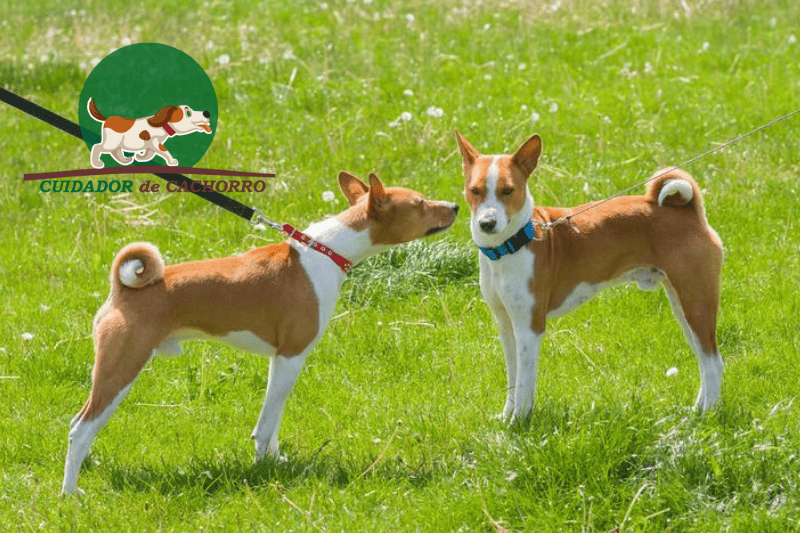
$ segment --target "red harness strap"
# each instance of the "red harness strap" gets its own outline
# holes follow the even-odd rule
[[[306,245],[328,257],[335,263],[336,263],[345,274],[349,274],[353,268],[352,263],[348,260],[335,252],[328,247],[312,239],[307,235],[297,230],[287,223],[282,226],[283,232],[291,238],[296,240]]]
[[[170,137],[175,135],[176,134],[175,130],[171,128],[168,124],[166,124],[162,127],[165,131]]]

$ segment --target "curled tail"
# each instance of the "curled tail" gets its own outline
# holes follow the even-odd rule
[[[120,284],[133,289],[138,289],[157,282],[162,279],[164,266],[163,260],[157,248],[149,243],[137,242],[125,246],[115,257],[111,270],[111,283],[113,289],[120,289]]]
[[[646,193],[647,198],[661,206],[684,207],[689,207],[696,211],[704,219],[705,215],[701,194],[699,187],[693,178],[687,173],[679,169],[672,169],[667,171],[659,171],[656,178],[649,182]]]
[[[93,98],[90,98],[88,102],[88,110],[91,116],[96,120],[103,123],[106,119],[98,110],[94,102]]]

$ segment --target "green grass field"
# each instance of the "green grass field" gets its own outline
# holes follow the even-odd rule
[[[800,529],[798,386],[800,382],[800,246],[798,166],[800,115],[689,166],[705,193],[709,221],[726,244],[718,338],[726,366],[721,405],[703,417],[690,411],[699,387],[698,368],[663,295],[622,287],[608,291],[567,317],[552,321],[542,347],[536,403],[530,427],[510,429],[495,418],[504,404],[504,360],[492,319],[478,292],[477,255],[470,242],[455,128],[486,153],[508,152],[534,132],[544,140],[544,155],[529,185],[539,205],[571,205],[601,198],[800,106],[800,4],[790,0],[557,1],[545,5],[519,0],[344,0],[277,2],[146,2],[130,10],[119,2],[9,2],[0,7],[0,84],[74,120],[81,88],[94,63],[128,42],[163,42],[187,52],[207,70],[218,94],[220,117],[214,143],[197,166],[277,173],[266,194],[239,194],[236,198],[301,227],[346,207],[335,180],[341,168],[363,176],[375,170],[387,184],[413,187],[434,198],[460,202],[463,210],[451,232],[365,261],[347,283],[327,333],[312,354],[287,404],[280,438],[287,461],[255,463],[250,434],[264,398],[268,360],[210,343],[187,344],[184,357],[153,360],[96,441],[78,482],[86,496],[59,498],[69,422],[88,396],[92,361],[91,320],[107,295],[109,262],[125,243],[143,239],[157,244],[169,263],[235,254],[280,239],[188,194],[44,194],[22,174],[89,167],[89,153],[83,143],[7,106],[0,106],[0,306],[0,530],[7,531],[703,531],[788,531]]]

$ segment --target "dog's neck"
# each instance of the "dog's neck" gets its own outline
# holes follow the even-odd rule
[[[372,243],[368,227],[358,232],[341,221],[338,217],[335,216],[313,224],[303,232],[316,241],[324,245],[345,258],[354,266],[368,257],[385,249],[387,245],[377,245]],[[327,257],[295,241],[291,241],[293,246],[299,250],[307,250],[310,255],[309,259],[322,266],[324,271],[338,271],[342,276],[342,282],[345,276],[339,267]]]

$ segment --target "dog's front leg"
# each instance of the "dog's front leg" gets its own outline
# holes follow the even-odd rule
[[[178,166],[178,160],[173,157],[160,141],[159,143],[154,137],[151,142],[149,149],[154,151],[156,155],[162,157],[169,166]]]
[[[149,149],[145,149],[143,152],[139,152],[134,156],[135,160],[141,162],[145,162],[151,160],[155,156],[155,152]]]
[[[516,344],[511,320],[504,306],[501,298],[492,284],[489,265],[482,263],[486,260],[482,259],[479,282],[484,300],[492,313],[498,326],[498,337],[501,342],[505,354],[507,383],[505,404],[501,415],[502,419],[508,421],[513,412],[517,369]]]
[[[511,424],[523,422],[529,419],[534,402],[536,387],[536,381],[539,351],[543,333],[537,333],[532,330],[529,324],[520,324],[514,323],[517,359],[517,367],[513,415],[511,419]]]
[[[511,320],[500,299],[493,294],[484,294],[485,299],[496,320],[498,327],[498,337],[501,341],[505,356],[507,380],[506,398],[502,414],[504,420],[508,421],[512,415],[515,403],[515,393],[517,378],[517,367],[518,367],[515,336]]]
[[[512,424],[524,421],[529,417],[533,405],[536,388],[536,375],[540,342],[544,332],[544,315],[537,306],[536,298],[530,293],[527,280],[524,276],[506,275],[501,278],[496,291],[498,303],[494,306],[490,303],[490,307],[497,307],[504,312],[496,314],[500,328],[500,335],[506,350],[508,386],[510,396],[505,403]],[[488,296],[487,291],[483,291],[488,303],[492,301]]]
[[[279,458],[279,452],[278,433],[284,404],[295,383],[298,376],[303,366],[310,347],[297,355],[288,357],[277,355],[271,357],[266,397],[257,423],[252,433],[252,437],[255,441],[256,459],[260,460],[268,450],[274,458]]]

